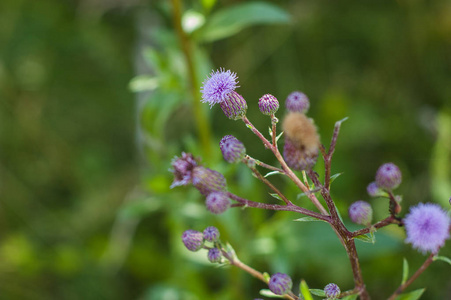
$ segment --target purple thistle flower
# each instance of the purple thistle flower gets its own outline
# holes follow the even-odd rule
[[[198,166],[193,169],[192,176],[192,182],[195,187],[200,191],[202,195],[207,196],[209,193],[217,191],[226,191],[226,180],[222,174],[214,170],[200,166]]]
[[[411,208],[408,215],[404,218],[404,223],[407,235],[406,242],[412,244],[413,248],[417,249],[424,254],[427,252],[437,253],[440,247],[444,245],[446,239],[450,238],[450,225],[451,221],[449,216],[447,214],[439,205],[430,203],[423,204],[421,203],[416,206]]]
[[[378,197],[382,195],[383,193],[383,192],[379,187],[376,182],[371,182],[367,187],[367,191],[369,195],[369,196],[374,197]]]
[[[290,277],[286,274],[281,273],[277,273],[273,275],[270,278],[268,285],[270,290],[275,294],[279,295],[283,295],[287,293],[291,290],[292,286],[292,281]]]
[[[402,175],[400,170],[395,164],[391,163],[386,163],[379,167],[379,168],[376,173],[376,182],[379,187],[383,189],[390,190],[394,189],[399,186],[402,180]]]
[[[229,70],[225,71],[225,69],[221,68],[219,70],[211,72],[209,77],[203,82],[203,86],[201,87],[202,97],[202,102],[209,103],[211,107],[215,104],[224,102],[229,96],[237,87],[237,75]]]
[[[182,235],[182,240],[187,249],[191,251],[195,252],[199,250],[203,247],[203,235],[201,232],[194,230],[186,230]]]
[[[270,94],[264,94],[259,100],[259,101],[258,105],[260,110],[264,115],[269,115],[267,116],[273,115],[276,113],[279,108],[279,102],[276,97]]]
[[[318,152],[311,152],[303,151],[303,149],[299,149],[290,139],[286,138],[283,151],[283,156],[288,166],[293,169],[299,171],[311,169],[315,165],[318,156]]]
[[[203,232],[203,237],[206,241],[213,242],[217,241],[219,238],[220,234],[219,230],[216,227],[212,226],[208,226]]]
[[[308,97],[303,93],[298,91],[295,91],[288,95],[286,99],[285,106],[286,104],[286,109],[291,112],[296,112],[305,113],[308,111],[310,104]]]
[[[371,225],[372,215],[373,212],[370,204],[364,201],[356,201],[349,207],[348,212],[350,218],[352,222],[359,224],[366,225]]]
[[[176,157],[172,160],[171,164],[173,168],[169,170],[174,174],[174,180],[170,187],[171,188],[182,185],[189,185],[192,181],[192,172],[194,168],[198,165],[197,161],[191,153],[186,153],[182,152],[182,157]]]
[[[209,261],[213,263],[220,262],[221,260],[222,254],[220,249],[216,248],[210,248],[207,255]]]
[[[339,296],[341,292],[339,286],[334,283],[330,283],[326,285],[324,289],[325,295],[328,299],[335,299]]]
[[[233,136],[231,135],[225,135],[221,140],[219,145],[224,158],[227,162],[232,163],[237,163],[241,162],[245,155],[246,151],[245,147],[244,147],[243,143]]]
[[[227,118],[234,120],[237,120],[241,118],[246,114],[248,106],[245,100],[241,95],[234,91],[232,91],[220,104],[220,106]]]
[[[222,192],[211,192],[206,198],[206,206],[209,211],[215,214],[220,214],[224,212],[230,207],[231,203],[226,193]]]

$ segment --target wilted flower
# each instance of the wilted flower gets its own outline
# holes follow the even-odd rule
[[[286,274],[281,273],[277,273],[273,275],[270,278],[268,285],[270,290],[275,294],[279,295],[283,295],[287,293],[291,290],[292,286],[292,281],[290,277]]]
[[[171,171],[174,175],[174,180],[170,187],[171,188],[182,185],[187,185],[192,183],[192,174],[193,170],[198,164],[194,156],[190,153],[186,153],[182,152],[182,157],[176,157],[173,159],[171,164],[173,168]]]
[[[449,234],[451,220],[447,214],[439,205],[430,203],[423,204],[421,203],[416,206],[411,208],[409,214],[405,217],[404,221],[407,237],[405,242],[412,244],[412,246],[420,251],[424,254],[427,252],[436,253],[444,244],[446,239],[450,238],[450,232]]]
[[[376,173],[376,182],[379,187],[383,189],[390,190],[394,189],[399,186],[402,180],[402,175],[400,170],[395,164],[391,163],[386,163],[379,167],[379,168]]]
[[[213,71],[207,79],[203,82],[203,86],[201,87],[202,97],[202,102],[209,103],[211,107],[215,104],[224,102],[229,96],[237,87],[237,75],[229,70],[225,71],[222,67],[221,69],[215,72]]]
[[[243,143],[233,136],[231,135],[226,135],[221,139],[220,144],[220,148],[224,158],[227,162],[232,163],[237,163],[241,162],[245,155],[246,151],[245,147],[244,147]]]

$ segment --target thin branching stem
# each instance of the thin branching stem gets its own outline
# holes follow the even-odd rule
[[[356,237],[365,234],[369,233],[373,230],[382,228],[391,224],[396,224],[400,225],[402,224],[401,220],[391,215],[390,216],[374,224],[369,227],[352,232],[351,233],[350,237]]]

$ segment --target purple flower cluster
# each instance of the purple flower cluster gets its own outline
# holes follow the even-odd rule
[[[230,207],[231,203],[226,193],[222,192],[213,192],[208,194],[206,198],[206,206],[208,210],[214,214],[220,214],[224,212]]]
[[[201,166],[197,166],[199,167],[194,168],[192,176],[192,182],[195,187],[199,190],[202,195],[207,196],[213,192],[222,191],[226,191],[226,181],[223,175],[217,171]]]
[[[420,251],[424,254],[428,252],[433,253],[437,253],[439,249],[443,246],[445,242],[450,236],[450,228],[451,222],[450,218],[444,210],[439,205],[430,203],[420,204],[411,208],[409,214],[405,217],[404,221],[407,237],[406,242],[412,244],[412,246]]]
[[[191,251],[195,252],[199,250],[203,247],[203,235],[201,232],[194,230],[186,230],[182,235],[182,240],[186,248]]]
[[[209,103],[211,107],[215,104],[224,102],[228,99],[230,94],[238,87],[237,75],[229,70],[225,71],[222,67],[221,69],[215,72],[213,71],[207,79],[203,82],[203,86],[201,87],[202,97],[202,102]]]
[[[370,225],[372,220],[372,214],[373,212],[370,204],[364,201],[356,201],[349,207],[348,212],[350,219],[355,223],[365,225]]]
[[[219,231],[216,227],[212,226],[208,226],[203,232],[203,236],[205,240],[210,242],[214,242],[218,240],[220,235]]]
[[[264,94],[259,100],[259,104],[258,102],[259,110],[265,115],[269,115],[267,116],[273,115],[276,113],[279,108],[279,102],[277,98],[270,94]]]
[[[327,298],[328,299],[335,299],[340,295],[341,291],[339,287],[334,283],[330,283],[326,285],[324,289],[325,295]]]
[[[191,153],[186,153],[182,152],[182,157],[175,157],[172,161],[171,166],[172,164],[173,169],[169,170],[174,174],[174,180],[170,187],[171,188],[178,186],[192,184],[192,176],[193,170],[198,164],[198,163]]]
[[[288,95],[285,102],[286,108],[289,112],[294,112],[305,113],[308,111],[310,104],[308,97],[303,93],[298,91],[295,91]]]
[[[400,170],[395,164],[391,163],[385,163],[377,170],[376,175],[376,183],[379,188],[387,190],[391,190],[396,188],[397,187],[398,187],[402,180],[402,175]]]

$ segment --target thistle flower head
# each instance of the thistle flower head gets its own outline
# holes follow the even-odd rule
[[[231,204],[230,200],[227,195],[223,192],[211,192],[206,198],[206,206],[208,210],[214,214],[220,214],[224,212],[229,208]]]
[[[444,210],[439,205],[430,203],[420,204],[410,209],[409,214],[405,217],[404,221],[407,237],[405,241],[424,254],[428,252],[433,253],[437,253],[439,249],[443,246],[445,242],[450,236],[450,226],[451,222],[450,218]]]
[[[220,234],[218,229],[217,228],[213,226],[208,226],[203,232],[203,237],[206,241],[213,242],[217,241],[219,238]]]
[[[316,162],[318,154],[320,142],[316,127],[311,119],[307,118],[303,113],[296,113],[288,113],[285,117],[282,124],[285,136],[285,141],[283,155],[287,165],[295,170],[306,170],[312,168]]]
[[[270,94],[264,94],[259,100],[259,104],[258,102],[259,109],[264,115],[268,115],[269,116],[275,114],[279,108],[279,102],[276,97]]]
[[[383,192],[379,187],[376,182],[371,182],[367,187],[367,191],[369,195],[369,196],[374,197],[382,196]]]
[[[203,245],[203,235],[201,232],[194,230],[186,230],[182,235],[182,240],[187,249],[191,251],[195,252],[201,249]]]
[[[224,102],[229,96],[237,87],[237,75],[229,70],[226,71],[222,68],[219,69],[221,70],[213,71],[207,79],[203,82],[203,86],[201,88],[202,98],[202,102],[209,103],[211,107],[215,104]]]
[[[283,295],[287,293],[291,290],[292,286],[292,279],[286,274],[281,273],[277,273],[273,275],[270,278],[268,285],[270,290],[275,294],[279,295]]]
[[[246,151],[245,147],[244,147],[243,143],[233,136],[231,135],[226,135],[221,139],[220,144],[220,148],[224,158],[227,162],[232,163],[237,163],[241,162],[245,155]]]
[[[386,163],[379,167],[379,168],[376,173],[376,182],[379,187],[383,189],[390,190],[394,189],[399,186],[402,180],[402,175],[400,170],[395,164],[391,163]]]
[[[294,112],[305,113],[308,111],[310,104],[308,97],[303,93],[298,91],[295,91],[288,95],[286,99],[285,106],[286,104],[286,109],[291,112]]]
[[[192,182],[195,187],[205,196],[212,192],[219,191],[226,191],[226,180],[222,174],[214,170],[200,166],[198,166],[193,169],[192,174]]]
[[[326,285],[324,289],[325,295],[327,298],[328,299],[335,299],[339,296],[341,292],[339,286],[334,283],[330,283]]]
[[[373,212],[370,204],[364,201],[356,201],[349,207],[348,212],[349,216],[352,221],[352,222],[363,225],[370,225],[372,220],[372,216]]]
[[[220,249],[216,248],[213,248],[209,249],[207,256],[210,262],[214,263],[222,261],[221,260],[222,254]]]
[[[227,118],[234,120],[237,120],[241,118],[246,114],[248,106],[245,100],[241,95],[234,91],[230,92],[227,97],[225,97],[224,101],[220,102],[220,106]]]
[[[194,168],[199,164],[191,153],[186,153],[182,152],[182,157],[176,157],[172,160],[171,164],[173,169],[169,169],[174,175],[174,180],[170,187],[171,188],[182,185],[187,185],[191,183],[193,178],[192,177],[192,172]]]

